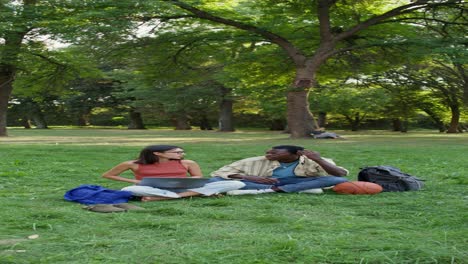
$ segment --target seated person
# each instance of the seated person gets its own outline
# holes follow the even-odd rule
[[[330,187],[349,180],[341,177],[349,174],[348,170],[338,166],[330,159],[322,158],[318,152],[307,150],[299,146],[282,145],[276,146],[266,152],[265,156],[254,157],[241,160],[225,166],[210,174],[214,177],[212,181],[234,180],[238,180],[246,184],[242,189],[227,192],[230,195],[253,194],[279,192],[297,192],[322,193],[321,188]]]
[[[145,177],[187,177],[187,174],[195,178],[203,178],[200,167],[195,161],[183,159],[185,153],[182,148],[177,146],[165,145],[153,145],[145,148],[141,151],[138,159],[123,162],[103,174],[102,177],[114,180],[128,182],[137,184]],[[148,186],[140,186],[136,185],[123,188],[122,190],[132,192],[134,196],[141,196],[143,201],[154,201],[196,196],[202,195],[207,196],[238,189],[246,185],[237,181],[227,181],[225,182],[213,182],[205,184],[203,187],[181,191],[177,193],[172,191],[155,188]],[[119,175],[129,170],[133,172],[135,179],[126,178]]]

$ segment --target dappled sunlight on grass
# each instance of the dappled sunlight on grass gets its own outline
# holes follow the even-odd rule
[[[229,142],[283,139],[287,139],[288,135],[277,132],[249,131],[247,132],[239,131],[227,133],[223,132],[189,130],[191,131],[161,130],[130,130],[108,129],[60,129],[38,130],[13,129],[9,131],[9,137],[0,137],[0,143],[17,144],[67,144],[90,145],[129,145],[160,144],[170,142],[186,143],[209,142]]]
[[[177,137],[137,138],[130,139],[126,137],[113,137],[66,137],[54,138],[52,139],[48,137],[22,137],[10,138],[7,140],[0,139],[0,142],[5,142],[11,144],[67,144],[90,145],[126,145],[130,146],[135,145],[139,145],[151,143],[152,144],[160,144],[172,142],[185,143],[208,142],[217,142],[222,140],[224,142],[233,142],[240,141],[244,142],[249,141],[257,141],[260,139],[254,138],[227,138],[223,139],[215,138]],[[266,140],[275,138],[262,138]]]
[[[391,138],[394,144],[410,144],[417,139],[418,144],[435,140],[442,141],[463,143],[468,143],[468,133],[460,134],[452,134],[440,133],[433,131],[413,131],[406,133],[402,133],[387,131],[360,131],[356,132],[346,131],[335,131],[343,137],[343,139],[290,139],[288,134],[283,133],[276,131],[246,131],[224,132],[192,130],[185,131],[166,129],[128,130],[126,129],[53,129],[42,130],[32,129],[9,129],[9,137],[0,137],[0,143],[29,145],[27,144],[63,144],[86,145],[115,145],[138,146],[149,144],[176,143],[195,143],[207,142],[222,143],[253,142],[258,143],[262,141],[283,142],[280,144],[331,145],[335,145],[350,144],[358,142],[374,143],[377,144],[381,143],[388,144],[388,139]]]

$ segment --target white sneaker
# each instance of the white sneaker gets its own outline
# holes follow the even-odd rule
[[[318,189],[309,189],[301,191],[298,192],[300,193],[315,194],[322,194],[323,192],[324,191],[320,188],[316,188]]]
[[[270,189],[260,189],[258,190],[237,190],[229,191],[225,194],[230,195],[239,195],[256,194],[272,193],[276,192],[274,190]]]

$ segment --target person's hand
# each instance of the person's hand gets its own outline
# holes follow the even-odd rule
[[[312,160],[316,161],[321,159],[321,156],[319,152],[307,150],[301,150],[303,151],[298,151],[299,156],[300,155],[304,155],[308,158]]]
[[[265,177],[255,176],[242,176],[241,180],[247,180],[253,182],[264,184],[275,184],[279,182],[278,179],[274,178]]]

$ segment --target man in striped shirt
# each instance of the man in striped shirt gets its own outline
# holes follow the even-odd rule
[[[322,193],[321,188],[328,187],[347,181],[343,176],[347,176],[349,172],[342,167],[336,166],[333,160],[321,157],[318,152],[307,150],[300,146],[282,145],[276,146],[266,152],[266,155],[262,156],[243,159],[223,167],[211,173],[213,177],[213,181],[226,180],[239,180],[247,185],[241,189],[229,192],[227,193],[231,195],[252,194],[280,192],[293,192]]]

